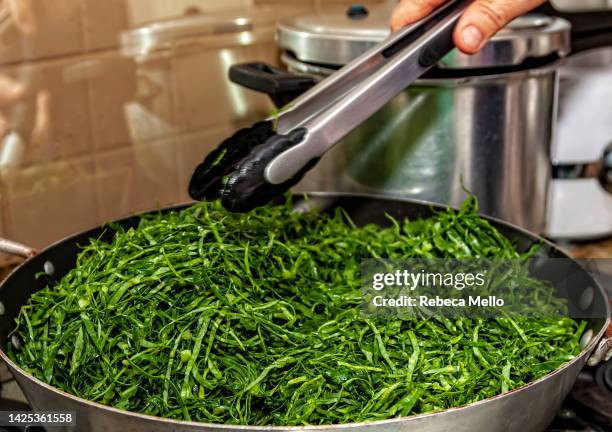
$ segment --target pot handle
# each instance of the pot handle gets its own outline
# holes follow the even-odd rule
[[[17,242],[1,238],[0,239],[0,252],[6,253],[10,255],[19,256],[25,258],[31,258],[37,254],[37,250],[35,249]]]
[[[602,157],[601,166],[599,174],[599,179],[602,186],[607,192],[612,194],[612,142],[606,148]]]
[[[238,64],[231,66],[229,72],[229,79],[233,82],[242,86],[268,95],[277,107],[281,108],[312,87],[317,84],[317,80],[311,76],[296,74],[284,71],[262,62],[251,62]]]
[[[610,360],[612,357],[612,322],[611,320],[603,337],[599,342],[587,362],[588,366],[596,366],[601,362]],[[612,306],[612,298],[609,301],[611,308]]]
[[[549,2],[548,2],[533,11],[545,15],[554,16],[565,19],[570,22],[572,26],[571,33],[572,54],[600,47],[612,46],[612,11],[599,11],[567,12],[558,10]]]
[[[600,341],[590,357],[587,362],[588,366],[595,366],[602,362],[606,362],[612,358],[612,336],[605,336]]]
[[[600,161],[583,164],[569,164],[553,165],[553,178],[558,179],[594,179],[598,180],[603,190],[612,195],[612,142],[604,150]]]

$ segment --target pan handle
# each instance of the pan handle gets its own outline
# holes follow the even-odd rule
[[[602,186],[606,191],[612,194],[612,143],[610,143],[604,151],[604,154],[602,158],[600,170],[599,175],[599,179]]]
[[[553,178],[562,179],[598,179],[600,184],[604,191],[612,194],[612,142],[604,150],[603,154],[600,160],[595,162],[583,164],[567,164],[553,165]]]
[[[590,366],[596,366],[601,362],[610,360],[612,357],[612,336],[604,336],[599,342],[597,346],[588,360],[587,363]]]
[[[17,242],[1,238],[0,239],[0,252],[6,253],[10,255],[19,256],[25,258],[31,258],[37,254],[37,250],[35,249]]]
[[[611,320],[606,331],[603,337],[599,342],[592,354],[587,362],[588,366],[595,366],[601,362],[610,360],[612,357],[612,322]],[[609,301],[611,308],[612,306],[612,298]]]

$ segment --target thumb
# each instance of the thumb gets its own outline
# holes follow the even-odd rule
[[[473,54],[480,50],[485,43],[498,31],[515,18],[544,3],[546,0],[476,0],[466,11],[459,21],[455,30],[454,37],[455,44],[459,49],[468,54]]]

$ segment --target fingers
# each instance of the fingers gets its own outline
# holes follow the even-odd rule
[[[475,0],[474,4],[471,5],[460,20],[455,30],[454,41],[457,47],[465,53],[473,54],[480,50],[485,43],[498,31],[513,19],[544,3],[546,0]],[[393,13],[391,21],[392,31],[423,18],[443,4],[446,0],[402,0]]]
[[[393,32],[406,25],[422,19],[442,4],[447,0],[402,0],[398,6],[395,9],[392,15],[391,22],[391,28]]]
[[[25,95],[26,91],[26,87],[21,83],[6,75],[0,75],[0,106],[4,106],[9,105],[19,100]]]
[[[468,54],[473,54],[480,50],[487,41],[498,31],[513,19],[544,3],[546,0],[476,0],[466,11],[457,25],[454,35],[454,41],[457,47],[462,51]]]

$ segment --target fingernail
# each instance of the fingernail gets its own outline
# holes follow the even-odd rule
[[[465,47],[471,50],[478,50],[482,44],[484,39],[484,35],[482,33],[477,27],[473,25],[469,25],[464,29],[461,34],[461,38]]]

